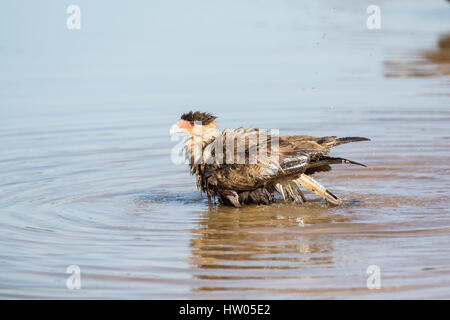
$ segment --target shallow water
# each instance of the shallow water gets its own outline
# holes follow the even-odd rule
[[[370,31],[365,27],[366,6],[355,2],[330,1],[321,4],[293,1],[274,3],[251,1],[244,4],[215,3],[210,1],[141,3],[124,7],[106,2],[79,1],[83,16],[81,31],[65,30],[65,7],[46,1],[30,5],[28,14],[16,4],[0,3],[0,85],[0,298],[151,298],[178,299],[265,298],[286,299],[309,298],[345,299],[354,298],[450,298],[450,198],[450,89],[448,36],[450,31],[450,8],[446,1],[380,3],[382,14],[382,30]],[[170,162],[171,148],[177,143],[169,139],[168,130],[182,112],[195,108],[216,113],[221,128],[243,126],[280,129],[281,134],[368,136],[372,141],[339,146],[332,154],[368,164],[368,168],[336,166],[332,172],[317,174],[316,178],[345,200],[344,206],[332,207],[319,200],[300,206],[279,203],[269,206],[250,206],[238,209],[210,205],[197,190],[187,167]],[[68,265],[78,265],[81,270],[81,290],[68,290],[66,285]],[[367,289],[367,267],[376,264],[381,272],[381,289]]]

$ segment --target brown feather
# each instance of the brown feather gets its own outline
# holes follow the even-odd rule
[[[300,189],[295,188],[295,181],[303,174],[311,174],[317,172],[332,170],[330,164],[347,163],[365,166],[362,164],[342,158],[329,157],[330,148],[341,144],[358,141],[367,141],[371,139],[356,137],[336,138],[335,136],[315,137],[306,135],[286,136],[278,137],[279,141],[278,170],[273,169],[270,162],[266,162],[259,159],[256,163],[249,163],[249,157],[252,148],[260,149],[264,144],[270,152],[273,137],[268,135],[265,141],[251,140],[245,135],[258,134],[258,129],[250,129],[240,128],[235,130],[224,130],[221,135],[215,137],[203,143],[203,150],[222,139],[223,153],[224,158],[220,159],[215,153],[215,148],[211,153],[214,160],[212,163],[191,164],[191,173],[196,176],[197,184],[201,191],[206,193],[209,199],[217,198],[221,204],[230,206],[239,207],[244,204],[268,204],[274,201],[274,194],[277,183],[282,189],[285,182],[286,192],[285,196],[293,199],[300,203],[304,200]],[[245,160],[244,164],[237,164],[237,148],[235,148],[232,156],[234,163],[226,163],[226,146],[224,142],[228,137],[235,141],[242,139],[246,139],[244,150]],[[210,124],[217,118],[209,113],[191,112],[182,115],[182,119],[191,122],[199,121],[204,125]],[[269,151],[268,156],[272,156]]]
[[[204,125],[207,125],[214,121],[217,117],[209,113],[199,112],[201,111],[197,111],[195,112],[191,111],[187,113],[186,113],[181,116],[181,119],[184,120],[191,122],[192,124],[195,122],[201,122],[203,126]]]

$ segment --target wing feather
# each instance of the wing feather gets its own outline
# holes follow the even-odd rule
[[[202,180],[197,182],[204,191],[209,189],[218,190],[236,190],[240,191],[253,190],[271,181],[299,175],[305,172],[327,171],[331,169],[330,164],[348,162],[355,164],[361,164],[342,158],[332,158],[328,156],[331,147],[348,142],[369,140],[365,138],[354,137],[348,138],[336,138],[335,136],[317,137],[305,135],[287,136],[263,135],[260,130],[253,128],[239,128],[237,129],[226,129],[208,145],[204,148],[206,161],[198,169],[205,173]],[[278,142],[278,149],[270,150],[275,143],[275,136]],[[261,150],[265,150],[267,156],[262,156]]]

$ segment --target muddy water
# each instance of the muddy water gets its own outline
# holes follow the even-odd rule
[[[179,3],[140,4],[146,8],[80,3],[84,19],[80,32],[57,28],[66,10],[50,3],[32,6],[29,16],[12,4],[0,4],[1,22],[15,27],[15,36],[1,32],[0,153],[0,298],[268,298],[285,299],[310,298],[344,299],[351,298],[450,298],[450,196],[450,91],[448,37],[450,30],[450,9],[446,1],[382,3],[382,30],[370,31],[365,27],[365,6],[329,1],[321,5],[288,1],[278,4],[256,2],[224,6],[198,1],[198,7]],[[368,164],[368,168],[336,166],[332,172],[317,174],[316,178],[345,200],[343,206],[331,207],[307,193],[310,202],[301,207],[284,203],[235,209],[211,205],[199,194],[185,166],[170,162],[171,148],[177,143],[169,139],[168,130],[181,113],[195,106],[218,115],[220,127],[254,126],[279,129],[282,134],[366,136],[373,140],[336,147],[333,154]],[[68,290],[66,268],[76,264],[81,269],[81,289]],[[367,289],[367,268],[373,264],[380,268],[381,289]],[[120,16],[114,25],[107,25],[108,17]]]

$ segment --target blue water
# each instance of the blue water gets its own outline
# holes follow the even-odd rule
[[[427,58],[427,52],[449,53],[438,45],[450,34],[450,7],[447,1],[377,1],[381,9],[381,30],[368,30],[366,25],[368,1],[247,1],[243,3],[214,1],[144,1],[122,2],[74,0],[70,1],[1,1],[0,12],[0,298],[400,298],[449,298],[450,281],[448,195],[450,164],[450,61],[437,62]],[[369,169],[344,167],[317,177],[348,202],[338,209],[314,202],[300,208],[291,205],[237,209],[211,207],[196,189],[186,167],[170,163],[171,142],[167,131],[182,113],[196,108],[216,114],[221,128],[244,126],[279,129],[282,134],[369,136],[373,142],[338,147],[336,154],[369,164]],[[78,4],[81,10],[81,30],[66,29],[66,9],[69,4]],[[368,265],[380,265],[383,288],[371,291],[366,285]],[[81,290],[68,290],[66,268],[73,264],[81,267]]]

